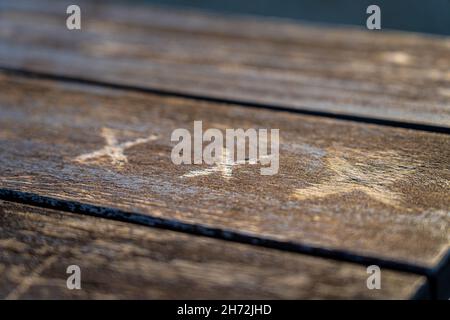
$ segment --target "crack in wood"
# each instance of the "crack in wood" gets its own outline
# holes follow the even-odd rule
[[[288,106],[244,100],[238,100],[226,98],[221,98],[204,95],[187,93],[187,92],[153,88],[148,86],[144,87],[135,85],[122,84],[100,80],[68,76],[44,72],[39,72],[23,69],[0,66],[0,72],[18,76],[48,80],[62,81],[70,83],[74,83],[136,92],[159,95],[160,96],[179,98],[209,102],[232,106],[237,105],[248,108],[265,109],[277,112],[287,112],[306,115],[356,122],[392,127],[429,132],[446,134],[450,134],[450,128],[445,126],[408,122],[355,115],[342,114],[331,112],[314,110],[307,106],[293,108]]]

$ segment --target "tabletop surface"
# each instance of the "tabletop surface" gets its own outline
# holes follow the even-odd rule
[[[286,20],[224,15],[167,8],[81,1],[83,29],[70,31],[65,26],[65,1],[0,1],[0,299],[33,298],[172,298],[375,299],[449,298],[450,292],[450,38],[389,31],[372,32],[351,28],[303,25]],[[279,128],[279,169],[276,175],[261,175],[262,162],[175,165],[170,159],[175,143],[170,136],[178,127],[193,131],[194,121],[202,120],[203,130],[214,128]],[[83,290],[66,290],[66,266],[76,264],[83,269]],[[378,265],[382,271],[382,290],[367,289],[368,265]]]

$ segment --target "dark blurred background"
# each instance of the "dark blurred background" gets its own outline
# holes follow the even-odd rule
[[[382,29],[393,29],[445,35],[450,35],[450,0],[330,0],[133,0],[137,1],[163,5],[170,5],[197,8],[222,12],[268,16],[282,17],[311,22],[365,26],[367,16],[366,9],[370,4],[376,4],[380,6],[382,15]]]

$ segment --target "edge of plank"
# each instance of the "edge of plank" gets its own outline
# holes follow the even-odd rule
[[[411,298],[420,299],[429,296],[433,299],[446,299],[450,294],[450,286],[445,284],[445,280],[449,278],[450,272],[450,252],[447,253],[438,266],[432,269],[418,265],[403,262],[358,255],[347,251],[326,249],[298,243],[281,241],[262,237],[256,237],[249,234],[195,224],[186,223],[175,220],[154,217],[133,212],[129,212],[114,208],[103,207],[85,203],[43,196],[36,194],[0,188],[0,200],[15,202],[45,208],[114,220],[150,227],[170,230],[200,236],[274,249],[330,259],[362,265],[370,265],[374,264],[387,269],[417,274],[427,277],[428,282]]]

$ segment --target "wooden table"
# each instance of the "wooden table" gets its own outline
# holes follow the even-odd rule
[[[82,11],[82,31],[70,31],[65,28],[66,1],[19,1],[0,1],[0,298],[138,298],[411,299],[444,299],[450,296],[450,38],[387,31],[371,32],[354,29],[308,26],[281,20],[228,16],[192,11],[78,1]],[[275,176],[260,176],[260,165],[235,165],[228,174],[205,165],[174,165],[171,161],[171,132],[178,127],[191,129],[194,120],[202,120],[204,128],[280,128],[280,170]],[[75,264],[82,268],[82,290],[66,289],[66,267]],[[369,290],[366,285],[368,265],[381,267],[382,289]],[[204,170],[205,175],[188,175],[195,170]],[[120,154],[108,151],[114,145]]]

